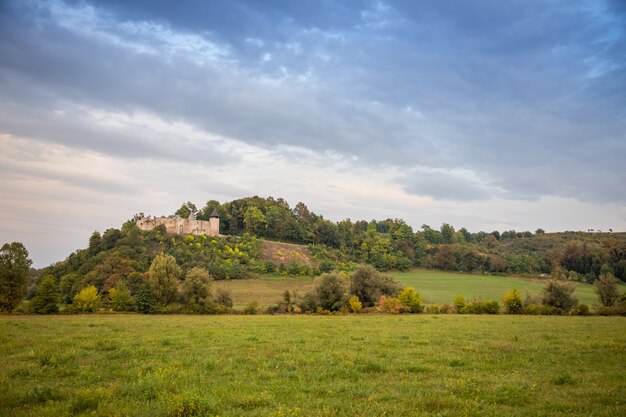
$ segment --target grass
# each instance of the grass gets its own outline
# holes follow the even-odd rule
[[[508,276],[494,276],[475,274],[448,272],[418,269],[413,271],[392,273],[393,277],[403,285],[413,287],[419,292],[426,303],[443,303],[452,304],[455,294],[462,294],[466,299],[477,298],[496,300],[501,303],[504,292],[513,288],[517,288],[524,298],[526,289],[531,295],[539,295],[545,284],[537,280],[527,280],[520,278]],[[599,303],[592,284],[575,283],[576,289],[574,294],[582,303],[593,305]],[[620,292],[626,291],[626,285],[620,285]]]
[[[525,298],[526,290],[533,295],[539,295],[545,284],[537,280],[533,281],[511,276],[497,276],[416,269],[408,272],[396,272],[391,274],[401,285],[414,287],[421,295],[424,303],[445,304],[452,304],[456,294],[461,294],[468,300],[478,298],[495,300],[501,303],[504,292],[513,288],[517,288]],[[242,307],[256,300],[262,306],[275,304],[282,300],[282,295],[286,289],[290,291],[296,290],[300,296],[313,287],[313,279],[306,277],[291,277],[274,274],[272,275],[260,275],[258,279],[244,280],[216,281],[213,288],[227,288],[231,290],[235,306]],[[580,302],[591,306],[598,303],[598,299],[591,284],[576,283],[576,289],[574,295],[579,298]],[[626,285],[620,285],[620,292],[626,291]]]
[[[266,306],[276,304],[282,300],[284,291],[288,290],[291,292],[295,290],[298,294],[302,295],[314,286],[314,282],[313,278],[305,277],[288,277],[277,275],[263,275],[256,279],[216,281],[213,284],[214,289],[221,288],[225,288],[230,290],[236,307],[241,307],[256,301],[262,306]]]
[[[181,316],[95,315],[87,316],[23,317],[0,316],[0,415],[5,416],[321,416],[381,416],[385,415],[468,416],[622,416],[626,405],[626,375],[623,370],[626,348],[626,318],[615,317],[491,316],[424,315],[402,316]]]

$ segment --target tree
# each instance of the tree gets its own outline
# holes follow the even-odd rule
[[[255,206],[251,206],[245,211],[244,220],[244,226],[246,231],[249,232],[254,233],[258,235],[262,235],[265,229],[267,222],[267,218],[260,209]]]
[[[182,204],[180,208],[175,212],[175,215],[177,215],[183,218],[188,218],[192,213],[194,214],[198,211],[196,206],[192,203],[188,201],[188,202]]]
[[[603,306],[610,307],[614,306],[620,298],[619,288],[618,285],[618,281],[613,274],[610,273],[601,275],[594,285],[596,294],[597,294]]]
[[[76,311],[83,312],[92,312],[99,308],[101,304],[101,297],[96,287],[91,285],[83,289],[74,297],[72,305],[72,309]]]
[[[28,252],[22,243],[16,242],[11,243],[5,243],[0,250],[0,311],[12,311],[23,298],[27,290],[29,276],[29,272],[32,262],[28,257]]]
[[[374,268],[368,265],[360,265],[350,277],[350,290],[351,294],[356,295],[362,303],[364,307],[368,307],[372,306],[384,295],[393,297],[399,293],[401,289],[399,285],[390,277],[382,274]]]
[[[150,314],[156,311],[157,302],[154,290],[150,284],[151,283],[145,283],[140,286],[136,295],[136,301],[137,311],[144,314]]]
[[[445,223],[441,226],[440,230],[444,243],[450,244],[455,242],[454,241],[455,231],[454,227],[446,223]]]
[[[545,234],[545,233],[544,229],[540,228],[538,228],[535,232],[536,235]]]
[[[35,296],[32,302],[34,312],[38,314],[49,314],[58,312],[58,305],[60,298],[57,283],[55,277],[51,275],[47,275],[42,280],[39,285]]]
[[[198,267],[194,267],[188,271],[182,286],[184,299],[185,303],[199,306],[205,304],[211,297],[211,284],[212,278],[206,270]]]
[[[357,314],[361,312],[363,307],[362,308],[362,304],[359,299],[356,295],[353,295],[349,300],[349,304],[352,311],[352,312]]]
[[[181,268],[178,266],[174,257],[163,253],[156,256],[152,262],[148,272],[152,286],[154,290],[156,299],[158,303],[164,306],[173,302],[176,297],[178,289],[178,279],[181,274]]]
[[[94,231],[91,236],[89,240],[88,251],[91,256],[95,256],[101,249],[102,245],[102,238],[99,232],[98,231]]]
[[[315,291],[318,306],[322,307],[324,309],[332,311],[338,310],[340,308],[344,305],[345,283],[344,279],[337,274],[330,273],[328,274],[324,274],[316,279],[314,291]]]
[[[111,306],[114,311],[133,311],[135,308],[135,300],[132,296],[130,291],[127,286],[123,281],[120,281],[115,288],[112,288],[109,292],[109,298]]]
[[[578,304],[578,299],[572,295],[576,287],[571,285],[565,284],[553,279],[549,281],[543,289],[542,298],[543,305],[553,307],[563,312],[567,312],[573,308]]]

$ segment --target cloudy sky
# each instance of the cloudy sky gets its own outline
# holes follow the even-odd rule
[[[330,220],[401,217],[415,228],[447,222],[471,230],[547,230],[626,229],[626,1],[492,0],[375,1],[285,0],[259,1],[66,1],[0,1],[0,242],[22,241],[39,267],[61,259],[86,244],[91,231],[118,227],[135,213],[172,214],[187,199],[201,206],[209,199],[225,201],[252,195],[283,197],[293,206],[300,200]]]

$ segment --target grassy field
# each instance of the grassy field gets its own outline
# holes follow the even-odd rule
[[[425,303],[452,304],[456,294],[460,294],[469,300],[473,298],[492,299],[501,303],[504,292],[513,288],[519,289],[524,298],[526,290],[533,295],[539,295],[545,283],[513,277],[493,276],[417,269],[409,272],[398,272],[390,274],[403,285],[414,287],[421,295]],[[261,275],[259,279],[247,280],[215,281],[214,288],[227,288],[231,290],[235,304],[240,307],[255,301],[261,305],[277,304],[282,298],[282,294],[285,290],[296,291],[302,295],[313,286],[313,278],[300,278],[286,277],[278,275]],[[577,283],[575,293],[581,303],[593,305],[598,303],[597,296],[594,292],[592,285]],[[620,292],[626,291],[626,286],[621,285]]]
[[[533,295],[540,294],[545,284],[541,282],[526,280],[522,278],[448,272],[428,270],[412,270],[414,271],[393,273],[393,277],[403,285],[413,287],[419,292],[426,303],[445,303],[452,304],[455,294],[462,294],[467,300],[475,297],[485,299],[491,299],[501,302],[504,292],[513,288],[517,288],[524,298],[526,290]],[[576,289],[574,294],[582,303],[593,305],[598,303],[598,299],[591,284],[576,283]],[[620,292],[626,291],[626,286],[621,285]]]
[[[87,316],[23,317],[0,316],[0,416],[213,416],[390,416],[413,415],[444,416],[623,416],[626,409],[626,317],[600,317],[415,315],[411,316],[181,316],[95,315]]]

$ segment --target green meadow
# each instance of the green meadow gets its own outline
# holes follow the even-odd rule
[[[626,317],[602,317],[423,315],[303,316],[147,316],[135,315],[33,316],[0,316],[0,416],[394,416],[415,415],[438,416],[623,416],[626,405]]]
[[[475,298],[481,298],[485,300],[495,300],[501,303],[503,294],[508,290],[516,288],[520,291],[523,297],[528,293],[534,296],[539,296],[545,284],[539,280],[533,280],[510,276],[487,275],[416,269],[408,272],[396,272],[391,274],[401,285],[413,287],[421,294],[423,302],[431,304],[452,304],[456,294],[461,294],[468,300]],[[313,287],[313,279],[306,277],[297,278],[277,275],[262,275],[257,279],[253,279],[222,281],[214,281],[213,288],[226,288],[231,290],[235,304],[240,307],[255,301],[264,306],[279,303],[282,299],[282,295],[285,290],[294,291],[301,295]],[[591,306],[599,303],[592,284],[575,283],[576,289],[574,294],[581,302]],[[626,291],[626,285],[620,285],[620,292]]]
[[[398,272],[391,275],[403,285],[413,287],[419,292],[426,303],[451,304],[456,294],[461,294],[467,299],[478,298],[495,300],[501,303],[503,294],[510,289],[517,288],[524,298],[526,292],[534,296],[540,295],[545,283],[540,280],[519,278],[520,277],[460,273],[418,269],[407,272]],[[593,285],[584,283],[572,283],[576,288],[574,294],[580,302],[591,306],[598,303],[598,298],[594,290]],[[620,285],[620,292],[626,291],[626,285]]]

